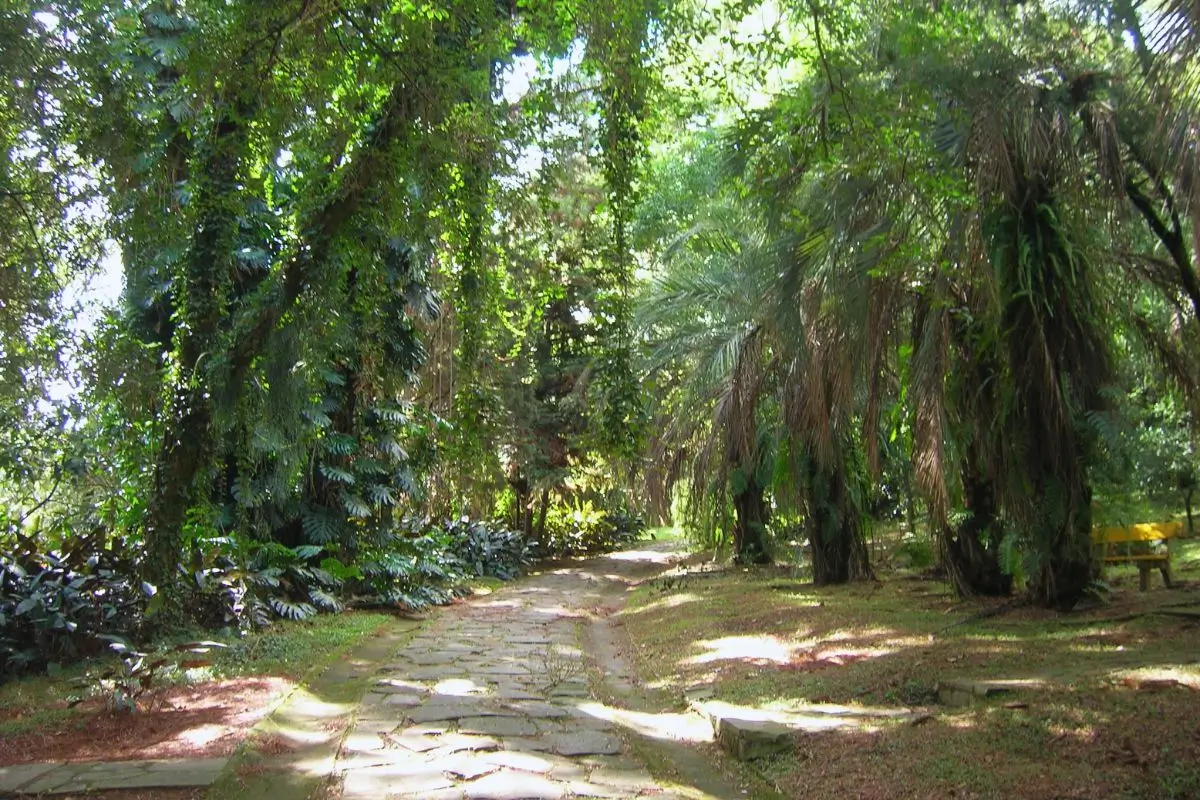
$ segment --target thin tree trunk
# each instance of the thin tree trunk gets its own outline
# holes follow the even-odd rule
[[[1185,503],[1187,519],[1187,527],[1188,535],[1190,536],[1194,534],[1194,527],[1192,502],[1194,491],[1194,487],[1189,487],[1186,492]]]
[[[546,537],[546,523],[549,506],[549,499],[550,489],[547,487],[542,490],[540,501],[540,507],[535,531],[536,539],[544,550],[547,544]]]

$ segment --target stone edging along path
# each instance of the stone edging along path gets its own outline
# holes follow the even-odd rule
[[[184,760],[151,760],[102,763],[44,763],[20,765],[0,768],[0,798],[6,794],[25,795],[77,793],[113,789],[180,788],[211,786],[222,773],[229,759],[225,758]]]

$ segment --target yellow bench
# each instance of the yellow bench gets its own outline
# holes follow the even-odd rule
[[[1101,563],[1136,563],[1140,573],[1140,591],[1148,591],[1150,569],[1156,567],[1160,570],[1167,588],[1171,588],[1169,539],[1186,535],[1185,525],[1181,522],[1145,523],[1124,527],[1095,528],[1091,534],[1094,552]]]

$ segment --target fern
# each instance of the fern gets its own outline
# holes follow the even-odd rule
[[[374,414],[379,420],[400,425],[406,424],[408,420],[407,414],[400,409],[384,407],[378,407],[373,410]]]
[[[324,548],[319,545],[313,545],[301,545],[291,549],[297,558],[306,560],[315,557],[321,553]]]
[[[356,452],[358,448],[358,442],[354,437],[343,433],[333,433],[322,440],[322,447],[328,452],[337,455],[345,456],[350,455]]]
[[[326,544],[336,541],[340,538],[344,526],[344,522],[323,509],[305,510],[301,516],[301,525],[307,539],[311,542],[318,544]]]
[[[389,435],[385,435],[378,440],[377,447],[380,452],[398,461],[406,461],[409,455],[393,436]]]
[[[318,588],[311,588],[308,593],[309,597],[317,607],[327,611],[336,612],[340,612],[344,610],[345,606],[337,597],[322,589]]]

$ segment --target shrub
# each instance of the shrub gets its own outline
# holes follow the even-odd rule
[[[645,523],[641,518],[625,509],[604,510],[596,508],[591,501],[585,501],[572,508],[563,505],[551,508],[547,514],[545,540],[542,545],[542,555],[556,557],[591,554],[612,551],[624,545],[638,540],[645,532]]]
[[[474,521],[462,516],[459,520],[443,522],[441,526],[451,539],[454,554],[467,571],[478,577],[493,577],[503,580],[513,580],[531,563],[535,548],[522,535],[497,524]]]
[[[141,626],[146,599],[155,589],[135,580],[137,560],[121,542],[109,547],[97,535],[73,539],[61,549],[39,551],[33,540],[20,538],[18,553],[0,553],[0,675],[11,675],[96,653],[106,646],[105,635],[132,636]]]
[[[346,578],[360,576],[362,572],[328,556],[318,561],[325,548],[317,545],[303,545],[292,548],[275,542],[255,543],[239,548],[234,540],[227,536],[204,540],[194,558],[192,575],[198,595],[192,605],[194,620],[207,627],[236,627],[239,631],[269,623],[272,618],[303,619],[313,616],[320,610],[334,612],[343,610],[344,605],[339,595]]]
[[[354,601],[370,606],[398,607],[416,610],[447,603],[460,591],[467,578],[463,565],[454,553],[453,541],[449,532],[436,526],[431,526],[425,519],[405,518],[397,529],[375,536],[372,541],[363,545],[357,563],[363,577],[354,584],[359,593]]]

